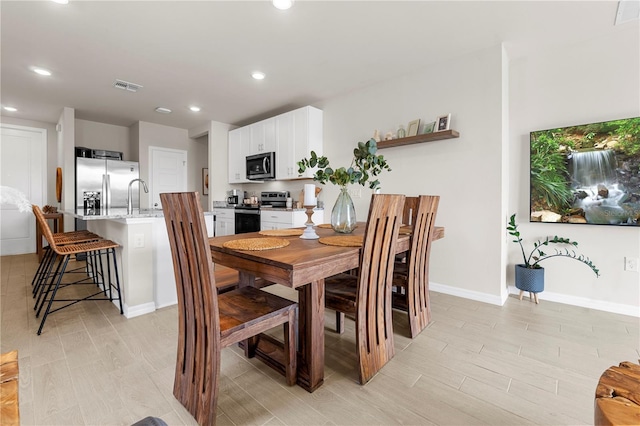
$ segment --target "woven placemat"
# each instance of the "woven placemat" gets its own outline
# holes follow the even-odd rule
[[[363,243],[363,236],[345,235],[340,235],[338,236],[333,236],[320,238],[319,242],[326,245],[338,246],[347,247],[361,247]]]
[[[264,230],[259,232],[260,235],[280,237],[289,236],[299,236],[303,234],[304,230],[302,229],[288,228],[290,229],[282,229]]]
[[[223,247],[238,250],[252,250],[250,251],[266,250],[285,247],[289,245],[289,241],[279,238],[248,238],[246,239],[241,239],[228,241],[223,244]]]

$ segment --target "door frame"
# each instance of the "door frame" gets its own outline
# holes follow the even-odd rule
[[[35,133],[40,135],[39,146],[40,155],[39,162],[43,171],[40,178],[40,185],[42,189],[40,200],[30,198],[30,202],[40,205],[44,205],[48,200],[48,188],[47,184],[48,162],[48,133],[46,128],[32,127],[0,122],[0,130],[5,129],[15,130]],[[35,228],[35,217],[33,217],[32,225],[28,231],[28,232],[34,244],[30,244],[30,249],[29,253],[36,253]]]

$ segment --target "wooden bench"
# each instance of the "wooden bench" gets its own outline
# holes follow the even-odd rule
[[[19,413],[19,406],[18,393],[19,385],[18,376],[19,372],[18,365],[18,353],[16,349],[12,351],[0,355],[0,423],[4,426],[20,424]]]
[[[594,425],[640,425],[640,365],[629,362],[621,362],[618,367],[612,366],[603,373],[598,383],[595,396],[594,409]]]

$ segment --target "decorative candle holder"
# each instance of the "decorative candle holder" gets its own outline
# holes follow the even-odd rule
[[[307,222],[305,224],[306,228],[303,233],[300,237],[302,239],[318,239],[319,237],[313,228],[314,224],[312,220],[312,216],[314,211],[315,205],[305,205],[306,210],[306,214],[308,218]]]

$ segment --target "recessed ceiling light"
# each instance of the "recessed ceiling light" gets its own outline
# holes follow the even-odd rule
[[[254,79],[259,80],[261,80],[265,78],[265,74],[259,71],[254,71],[251,75]]]
[[[281,10],[286,10],[292,7],[293,4],[293,0],[273,0],[272,2],[274,7]]]
[[[48,70],[42,68],[36,67],[32,67],[32,71],[40,75],[47,76],[51,76],[51,72]]]
[[[6,111],[15,112],[17,111],[17,108],[8,106],[5,106],[4,108]]]
[[[161,107],[157,107],[155,110],[156,112],[168,114],[172,112],[172,110],[167,108]]]
[[[54,2],[61,4],[68,4],[69,0],[51,0]]]
[[[202,109],[200,107],[194,106],[190,106],[189,109],[193,112],[198,112]]]

